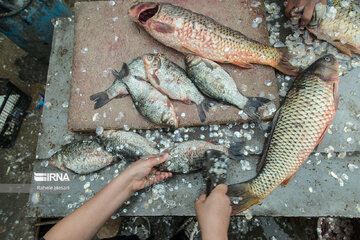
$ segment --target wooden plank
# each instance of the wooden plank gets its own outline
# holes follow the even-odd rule
[[[100,109],[94,110],[94,102],[89,100],[90,95],[107,89],[115,79],[111,73],[112,69],[120,69],[123,62],[127,62],[145,53],[161,53],[184,68],[184,56],[180,53],[163,45],[155,40],[144,30],[131,20],[127,15],[127,11],[136,1],[116,2],[109,2],[80,2],[75,4],[75,22],[74,55],[72,74],[72,80],[70,97],[68,126],[71,131],[94,131],[97,126],[102,126],[106,129],[121,129],[126,125],[134,129],[145,129],[158,127],[141,116],[135,108],[130,97],[113,100]],[[268,33],[266,27],[265,12],[263,3],[258,7],[251,7],[251,1],[227,1],[201,0],[197,1],[186,0],[171,2],[208,16],[225,25],[242,32],[249,37],[263,43],[268,44]],[[278,106],[278,97],[276,80],[274,70],[269,66],[257,65],[252,69],[244,69],[228,64],[221,65],[231,74],[242,93],[247,96],[257,96],[261,95],[266,97],[271,93],[275,98],[274,103]],[[187,105],[179,102],[173,101],[179,120],[180,126],[194,126],[206,124],[219,124],[244,121],[238,113],[240,111],[236,107],[219,104],[208,112],[206,122],[201,123],[195,105]],[[252,28],[252,21],[258,17],[262,17],[263,21],[258,28]],[[264,85],[265,80],[271,80],[273,85],[269,86]],[[185,113],[185,117],[181,117],[181,113]],[[118,114],[123,115],[120,120]]]

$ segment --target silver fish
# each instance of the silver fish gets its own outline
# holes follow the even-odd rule
[[[108,130],[99,135],[101,143],[107,151],[116,155],[121,159],[127,161],[136,160],[143,156],[148,155],[159,154],[159,150],[155,148],[156,144],[137,134],[132,132],[124,131],[120,131]]]
[[[208,96],[217,100],[232,104],[241,109],[254,120],[258,120],[260,118],[258,108],[270,101],[268,99],[257,97],[248,98],[248,97],[242,95],[238,90],[236,84],[234,80],[221,66],[214,62],[210,60],[193,55],[186,55],[185,61],[187,72],[196,86],[200,89],[201,92]]]
[[[117,160],[116,156],[114,156],[103,149],[101,145],[95,141],[80,141],[65,145],[48,160],[50,164],[63,170],[70,170],[78,174],[86,174],[97,171],[111,164]]]
[[[181,143],[169,151],[168,160],[158,166],[161,171],[165,171],[181,173],[186,173],[197,170],[201,169],[205,156],[205,152],[211,149],[221,151],[228,155],[228,151],[226,147],[222,145],[216,145],[210,142],[193,140],[194,141],[189,141]]]
[[[178,100],[183,102],[187,104],[195,103],[198,107],[198,111],[201,122],[204,122],[206,118],[202,105],[205,101],[204,97],[188,77],[183,69],[179,66],[167,59],[161,54],[146,54],[143,56],[143,60],[148,79],[149,82],[157,89],[161,92],[165,94],[171,99]]]
[[[107,89],[104,91],[97,93],[94,94],[90,96],[90,100],[95,101],[94,108],[94,109],[98,109],[106,104],[111,100],[115,98],[121,98],[129,94],[126,87],[124,83],[118,79],[115,79],[111,86]],[[146,75],[144,65],[141,57],[139,57],[135,59],[128,63],[129,68],[132,75],[137,76],[141,78],[146,79]]]
[[[174,107],[168,98],[157,90],[151,84],[137,76],[133,76],[130,71],[126,63],[124,63],[122,68],[120,72],[112,71],[116,78],[124,82],[129,92],[138,111],[145,117],[150,121],[154,123],[159,125],[166,126],[178,127],[178,120],[175,111]]]

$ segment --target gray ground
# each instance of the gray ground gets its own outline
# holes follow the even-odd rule
[[[23,91],[33,98],[26,117],[22,125],[15,145],[9,149],[0,149],[0,183],[30,183],[36,148],[38,134],[41,126],[40,122],[41,114],[41,110],[35,110],[35,103],[39,93],[44,93],[47,67],[46,64],[40,63],[30,57],[4,36],[0,33],[0,77],[8,78]],[[244,217],[232,217],[229,233],[229,239],[316,239],[317,218],[275,218],[255,217],[249,220]],[[27,209],[28,194],[0,194],[0,239],[34,239],[38,230],[34,224],[42,219],[29,218],[25,217]],[[168,239],[178,228],[181,224],[184,218],[180,217],[175,218],[171,217],[155,217],[150,219],[152,227],[154,239]],[[122,219],[120,230],[121,234],[128,235],[133,232],[133,224],[134,218],[128,217]],[[359,233],[359,221],[355,219],[346,223],[353,228],[353,232]],[[72,4],[76,0],[68,0]]]

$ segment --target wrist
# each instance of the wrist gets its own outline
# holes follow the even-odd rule
[[[127,170],[125,170],[114,179],[115,184],[116,184],[119,189],[118,190],[123,192],[129,197],[135,192],[132,185],[132,179],[126,171]]]
[[[227,229],[224,229],[219,226],[211,226],[211,224],[207,224],[209,225],[203,226],[200,225],[202,240],[227,240],[228,238],[228,236]]]

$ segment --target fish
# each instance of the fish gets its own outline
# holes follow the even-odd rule
[[[218,145],[205,141],[195,140],[191,140],[193,141],[189,141],[181,143],[169,150],[165,150],[168,154],[168,160],[157,167],[162,171],[165,171],[177,173],[187,173],[201,169],[204,161],[206,151],[211,149],[220,151],[228,155],[228,149],[223,145]]]
[[[74,172],[78,174],[86,174],[101,170],[103,168],[112,164],[118,160],[118,158],[105,150],[97,141],[78,141],[62,146],[61,149],[54,154],[49,158],[49,163],[53,166],[65,171],[69,171]]]
[[[161,93],[143,78],[131,74],[128,66],[125,62],[120,72],[114,70],[113,73],[116,78],[117,79],[125,84],[137,110],[145,117],[151,122],[161,126],[178,127],[178,119],[173,105],[167,96]]]
[[[348,56],[352,57],[352,53],[360,54],[360,2],[353,0],[347,1],[348,6],[342,6],[342,0],[332,0],[332,5],[324,5],[318,2],[315,8],[312,20],[306,29],[319,39],[327,41],[334,46],[340,51]]]
[[[254,120],[259,120],[260,115],[257,109],[271,100],[259,97],[254,97],[248,98],[240,93],[233,78],[218,64],[208,59],[193,55],[187,55],[185,59],[186,70],[189,76],[194,83],[200,90],[202,93],[211,98],[231,104],[241,109]]]
[[[253,68],[252,63],[267,65],[271,66],[283,73],[293,76],[298,76],[297,68],[290,65],[288,59],[286,48],[275,48],[260,43],[247,37],[238,31],[234,30],[219,23],[209,17],[169,3],[162,3],[147,2],[134,5],[127,11],[130,18],[141,26],[154,38],[165,45],[185,54],[194,54],[221,63],[231,63],[242,68]]]
[[[95,101],[94,108],[95,109],[101,108],[102,107],[110,101],[115,98],[119,99],[129,94],[127,90],[126,85],[118,79],[115,78],[114,82],[112,84],[109,88],[104,91],[96,93],[90,96],[90,100]],[[128,63],[128,66],[132,74],[141,78],[146,79],[146,74],[143,62],[141,57],[137,57],[139,58],[134,59]]]
[[[296,78],[291,88],[287,94],[283,104],[277,112],[274,118],[271,131],[262,156],[257,169],[257,175],[253,178],[247,181],[237,184],[229,185],[227,194],[231,197],[236,197],[238,201],[232,204],[232,215],[241,212],[263,199],[281,184],[285,186],[296,173],[299,168],[306,160],[313,151],[321,142],[326,133],[329,126],[334,118],[338,106],[339,98],[339,65],[335,57],[330,54],[322,57],[313,63]]]
[[[142,156],[151,155],[159,155],[159,151],[156,147],[156,143],[150,141],[136,133],[125,131],[105,130],[101,134],[97,136],[99,137],[101,143],[105,150],[117,156],[122,160],[130,161],[137,160]]]
[[[147,78],[152,85],[161,92],[166,95],[171,99],[180,101],[189,104],[195,103],[197,106],[200,120],[203,122],[206,120],[206,115],[203,109],[202,105],[206,103],[205,98],[199,91],[196,87],[188,77],[186,73],[181,67],[167,59],[164,55],[160,54],[143,54],[143,60],[147,74]]]

